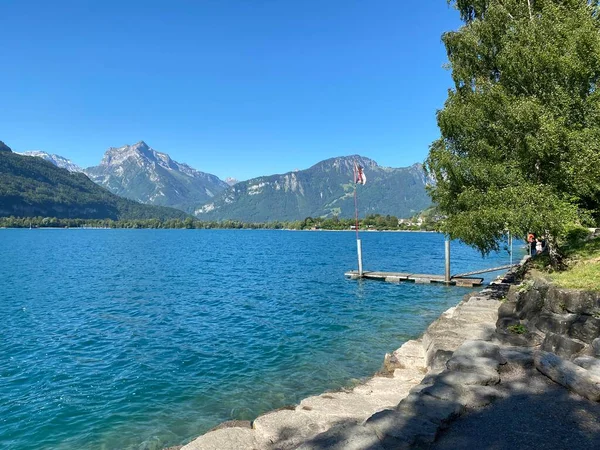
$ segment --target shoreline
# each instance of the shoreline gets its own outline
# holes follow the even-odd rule
[[[136,230],[192,230],[196,231],[215,230],[229,230],[252,231],[283,231],[306,232],[348,232],[355,233],[355,230],[339,230],[319,229],[315,230],[284,228],[217,228],[171,228],[147,227],[141,228],[119,227],[94,227],[90,226],[72,227],[41,227],[37,226],[32,228],[24,227],[0,227],[0,229],[13,230],[43,230],[47,229],[54,230]],[[372,233],[376,232],[387,233],[440,233],[432,230],[359,230],[360,233]]]
[[[268,412],[251,421],[226,421],[183,446],[169,449],[192,450],[216,449],[227,450],[260,450],[264,449],[321,448],[312,446],[311,442],[350,428],[362,426],[379,413],[395,407],[414,394],[423,381],[443,369],[447,361],[463,343],[473,340],[490,339],[495,332],[500,300],[506,293],[512,281],[507,281],[513,271],[507,273],[501,282],[494,282],[482,289],[466,295],[459,303],[441,314],[418,339],[407,341],[393,353],[385,355],[382,370],[350,389],[328,392],[305,398],[296,405]],[[348,443],[330,448],[347,448]],[[322,230],[327,231],[355,231],[351,230]]]

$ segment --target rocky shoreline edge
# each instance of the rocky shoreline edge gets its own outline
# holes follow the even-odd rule
[[[265,413],[253,421],[232,421],[224,423],[184,446],[170,448],[185,450],[283,450],[364,449],[375,450],[413,448],[428,448],[448,425],[471,409],[480,408],[523,388],[519,385],[500,384],[502,373],[518,370],[537,370],[556,382],[593,401],[600,401],[600,318],[595,317],[600,309],[600,294],[569,303],[568,295],[553,301],[557,308],[565,308],[565,301],[580,309],[579,314],[563,311],[569,318],[571,325],[583,322],[587,335],[581,336],[581,326],[573,328],[578,336],[568,336],[571,328],[560,314],[545,312],[544,307],[548,302],[540,292],[548,292],[543,281],[539,289],[531,289],[536,282],[530,280],[515,286],[525,271],[525,258],[520,266],[482,290],[465,296],[458,305],[449,309],[430,325],[420,339],[408,341],[391,354],[386,354],[383,370],[365,382],[347,391],[325,393],[303,399],[298,405]]]

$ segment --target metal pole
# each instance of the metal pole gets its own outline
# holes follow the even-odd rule
[[[510,249],[510,263],[512,266],[513,262],[513,240],[511,234],[509,230],[508,234]]]
[[[449,238],[446,238],[445,243],[445,281],[446,283],[450,283],[450,277],[451,279],[450,272],[450,242]]]
[[[358,263],[358,267],[359,277],[361,277],[362,279],[363,273],[362,254],[362,249],[361,240],[357,238],[357,243]]]

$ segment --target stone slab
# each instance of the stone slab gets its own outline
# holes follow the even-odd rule
[[[296,450],[363,450],[367,449],[372,450],[386,450],[381,444],[378,436],[372,428],[363,426],[357,423],[341,423],[334,426],[328,430],[301,444]]]
[[[495,359],[498,363],[503,364],[506,362],[503,356],[501,355],[499,346],[488,341],[476,340],[466,340],[454,353],[453,357],[466,357],[471,358],[482,357]]]
[[[532,348],[528,347],[507,347],[500,350],[502,356],[506,359],[508,364],[518,366],[526,369],[534,366],[534,352]]]
[[[181,450],[262,450],[256,440],[255,435],[253,430],[246,428],[224,428],[204,434],[188,444],[183,446]]]
[[[497,384],[500,380],[498,373],[493,371],[475,372],[463,372],[448,370],[446,370],[440,373],[426,377],[421,383],[425,385],[433,384],[437,380],[447,384],[453,385],[464,386],[480,385],[484,386]]]
[[[256,441],[261,449],[274,448],[280,449],[291,448],[305,440],[312,437],[325,430],[326,424],[315,420],[315,418],[296,410],[280,410],[259,416],[253,423],[253,427]]]
[[[358,393],[339,392],[335,392],[307,398],[302,400],[297,408],[319,413],[319,415],[328,417],[331,422],[341,419],[352,419],[363,420],[375,411],[373,404],[366,399],[365,396]],[[378,408],[381,409],[386,406],[382,405]]]
[[[493,358],[481,357],[453,356],[447,363],[447,369],[454,371],[486,373],[493,373],[497,371],[500,364],[497,359]]]
[[[423,416],[408,414],[394,410],[386,410],[377,413],[368,419],[365,424],[365,428],[372,430],[378,438],[384,449],[401,449],[418,448],[422,446],[426,447],[434,442],[439,431],[440,425]]]

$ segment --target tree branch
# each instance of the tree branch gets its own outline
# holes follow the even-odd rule
[[[500,4],[504,9],[509,18],[514,21],[515,20],[511,13],[508,10],[504,4],[504,2],[502,1],[500,1]]]

